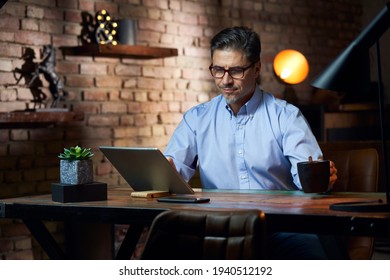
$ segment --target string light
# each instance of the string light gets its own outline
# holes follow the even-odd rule
[[[115,39],[115,35],[117,34],[116,29],[118,26],[117,22],[111,21],[111,17],[106,10],[102,10],[98,12],[95,14],[96,24],[95,34],[94,32],[96,42],[100,44],[110,44],[117,45],[117,43]]]

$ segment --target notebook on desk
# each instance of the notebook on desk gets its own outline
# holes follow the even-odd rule
[[[117,169],[120,174],[132,188],[134,191],[131,196],[146,197],[153,197],[166,196],[172,194],[194,194],[193,190],[188,184],[170,164],[158,148],[121,147],[101,146],[99,148],[110,162]]]

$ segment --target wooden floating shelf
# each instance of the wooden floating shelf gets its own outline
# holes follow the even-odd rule
[[[146,46],[126,45],[113,45],[91,44],[86,45],[71,47],[61,47],[64,55],[83,56],[110,57],[119,57],[130,58],[145,59],[162,58],[176,56],[179,54],[177,49],[170,48],[150,47]]]
[[[16,112],[0,113],[0,128],[4,129],[9,128],[32,128],[45,127],[53,125],[59,123],[66,123],[75,121],[79,121],[84,119],[84,115],[82,113],[78,113],[66,111],[14,111]]]

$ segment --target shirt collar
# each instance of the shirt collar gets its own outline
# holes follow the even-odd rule
[[[260,89],[258,85],[257,85],[255,89],[254,93],[250,100],[247,101],[241,108],[239,112],[239,114],[243,114],[254,115],[261,101],[262,97],[262,90]],[[226,103],[225,108],[226,108],[232,117],[233,113],[229,106]]]

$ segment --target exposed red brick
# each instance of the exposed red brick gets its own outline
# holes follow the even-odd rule
[[[182,11],[185,12],[197,14],[204,14],[205,12],[205,7],[204,3],[200,3],[190,2],[184,1],[182,4]]]
[[[103,104],[102,105],[102,113],[116,113],[118,114],[127,112],[127,107],[126,103],[120,102],[107,102]]]
[[[14,141],[27,140],[28,138],[28,131],[26,130],[18,129],[14,130],[16,129],[12,130],[11,129],[10,139]]]
[[[112,20],[114,20],[116,19],[115,16],[118,12],[118,6],[116,3],[102,2],[96,2],[95,5],[96,11],[105,10],[112,16]]]
[[[49,8],[45,8],[44,11],[44,17],[45,19],[58,20],[63,20],[64,16],[64,13],[62,9],[56,10],[58,9]]]
[[[141,29],[154,31],[161,32],[165,32],[165,24],[158,20],[140,19],[138,22],[138,27]]]
[[[7,226],[2,228],[2,234],[4,237],[21,236],[26,236],[30,234],[30,232],[24,223],[13,223],[15,224],[10,224]]]
[[[58,140],[62,139],[63,135],[63,131],[61,130],[56,129],[50,130],[34,129],[29,132],[31,141],[32,140],[35,141],[43,140],[48,141]]]
[[[188,13],[176,12],[173,13],[174,17],[174,21],[177,22],[184,24],[195,25],[198,23],[198,20],[196,15]]]
[[[118,128],[114,129],[114,138],[122,138],[137,137],[139,134],[139,129],[136,127],[120,127],[122,128]],[[123,146],[121,145],[128,146],[134,146],[134,142],[132,145],[116,144],[113,146]]]
[[[10,135],[8,130],[2,130],[4,129],[0,130],[0,142],[5,142],[9,140],[10,140]],[[3,155],[5,154],[0,154]]]
[[[25,19],[21,21],[21,28],[24,30],[38,31],[39,27],[39,23],[38,20],[34,19]]]
[[[148,31],[140,30],[137,33],[137,41],[142,42],[149,42],[153,44],[157,44],[160,42],[161,34],[162,33],[152,31]]]
[[[61,35],[58,36],[54,35],[52,40],[53,42],[53,46],[60,47],[73,46],[77,45],[78,39],[73,36]]]
[[[79,0],[79,9],[83,11],[88,11],[93,13],[94,9],[94,3],[95,5],[94,1],[86,0]]]
[[[105,163],[100,163],[97,165],[97,169],[96,174],[99,176],[108,175],[112,170],[112,164],[108,162],[103,162]]]
[[[13,42],[14,40],[14,33],[10,32],[8,32],[0,31],[0,41],[9,42]],[[3,64],[3,60],[0,64],[0,66],[2,62]],[[0,68],[1,70],[1,66]]]
[[[83,92],[83,100],[88,101],[104,101],[108,100],[108,92],[106,91],[99,91],[101,90],[91,91],[88,90]]]
[[[67,77],[65,81],[65,85],[71,87],[80,87],[85,88],[92,87],[94,84],[93,77],[89,76],[81,76],[77,75],[79,76],[67,76]]]
[[[9,197],[27,194],[50,193],[51,182],[59,180],[59,162],[57,156],[64,146],[81,144],[92,147],[96,153],[94,161],[96,179],[114,186],[128,185],[98,150],[98,145],[135,146],[153,146],[163,149],[177,125],[181,121],[183,112],[192,106],[208,100],[218,93],[208,71],[211,62],[209,44],[213,35],[223,27],[239,24],[248,25],[260,34],[262,42],[262,86],[278,95],[283,88],[272,73],[272,62],[277,50],[285,48],[296,48],[305,53],[310,61],[312,75],[320,71],[360,32],[363,12],[361,4],[353,0],[339,1],[309,1],[291,0],[288,4],[277,1],[258,1],[254,0],[232,1],[204,1],[174,0],[128,0],[106,1],[81,0],[75,1],[30,0],[22,2],[9,1],[1,8],[0,31],[0,113],[33,108],[31,91],[26,87],[22,78],[19,85],[10,85],[16,82],[12,72],[16,67],[20,68],[25,62],[22,56],[29,47],[35,52],[34,64],[42,61],[39,53],[45,44],[53,44],[56,48],[56,69],[69,95],[60,106],[64,105],[75,112],[84,114],[84,120],[58,124],[49,127],[25,129],[0,129],[0,197]],[[96,11],[105,9],[115,18],[135,18],[138,22],[136,45],[177,48],[178,57],[143,59],[118,56],[112,57],[83,55],[65,56],[60,47],[81,45],[81,11],[87,11],[94,18]],[[48,258],[33,238],[33,249],[29,248],[30,233],[14,231],[9,238],[3,236],[6,227],[0,219],[1,230],[0,245],[1,258],[12,259]],[[300,99],[304,101],[311,99],[312,90],[309,79],[296,87]],[[60,241],[64,238],[58,223],[50,223],[50,229]],[[41,76],[43,84],[42,91],[51,98],[47,81]],[[20,224],[16,221],[10,221],[7,225]],[[3,241],[16,238],[12,243]],[[1,252],[2,245],[7,251]]]
[[[19,3],[11,1],[8,1],[7,4],[2,7],[2,13],[3,11],[6,16],[10,15],[18,17],[24,17],[26,12],[26,8],[24,3]]]
[[[142,72],[144,77],[163,78],[167,79],[172,78],[173,71],[172,73],[171,69],[165,67],[147,66],[146,66],[142,68]]]
[[[33,31],[19,31],[15,33],[15,42],[28,45],[35,45],[39,46],[43,45],[47,45],[51,43],[50,36],[49,34]]]
[[[172,0],[170,1],[169,2],[169,8],[172,10],[181,10],[181,1],[176,0]]]
[[[58,34],[62,34],[63,30],[63,24],[61,21],[55,20],[40,20],[39,23],[39,30],[42,32],[47,33]]]
[[[33,260],[34,258],[33,251],[31,250],[25,250],[21,251],[15,251],[11,253],[5,255],[2,257],[6,260],[8,259],[11,260]]]
[[[133,114],[138,113],[142,112],[141,111],[141,106],[139,102],[129,102],[127,105],[127,110],[128,112]]]
[[[17,98],[17,93],[15,89],[5,89],[1,90],[0,88],[0,101],[15,101]]]
[[[162,123],[167,124],[172,124],[179,123],[182,119],[182,113],[161,113],[160,116]]]
[[[141,104],[141,108],[142,112],[148,113],[165,112],[167,111],[167,103],[163,102],[144,102],[142,103]]]
[[[168,0],[144,0],[143,3],[146,7],[149,7],[163,9],[168,9]]]
[[[97,87],[110,87],[119,88],[121,87],[123,82],[121,78],[112,76],[107,77],[107,76],[105,77],[96,77],[95,79],[95,83]]]
[[[0,254],[2,254],[4,252],[8,252],[13,250],[14,248],[14,242],[12,238],[2,238],[4,239],[0,239]]]
[[[138,84],[139,88],[152,89],[162,89],[163,87],[163,82],[162,80],[158,80],[151,78],[139,78],[138,80]]]
[[[90,126],[110,126],[114,127],[118,125],[119,124],[119,120],[118,116],[96,115],[94,116],[89,116],[87,124]]]
[[[106,75],[107,73],[107,65],[103,64],[96,64],[92,63],[88,64],[84,63],[80,65],[80,74],[91,75]]]
[[[139,66],[135,66],[122,64],[120,65],[116,65],[114,70],[116,75],[125,76],[129,77],[130,76],[140,76],[141,74],[141,69]]]

